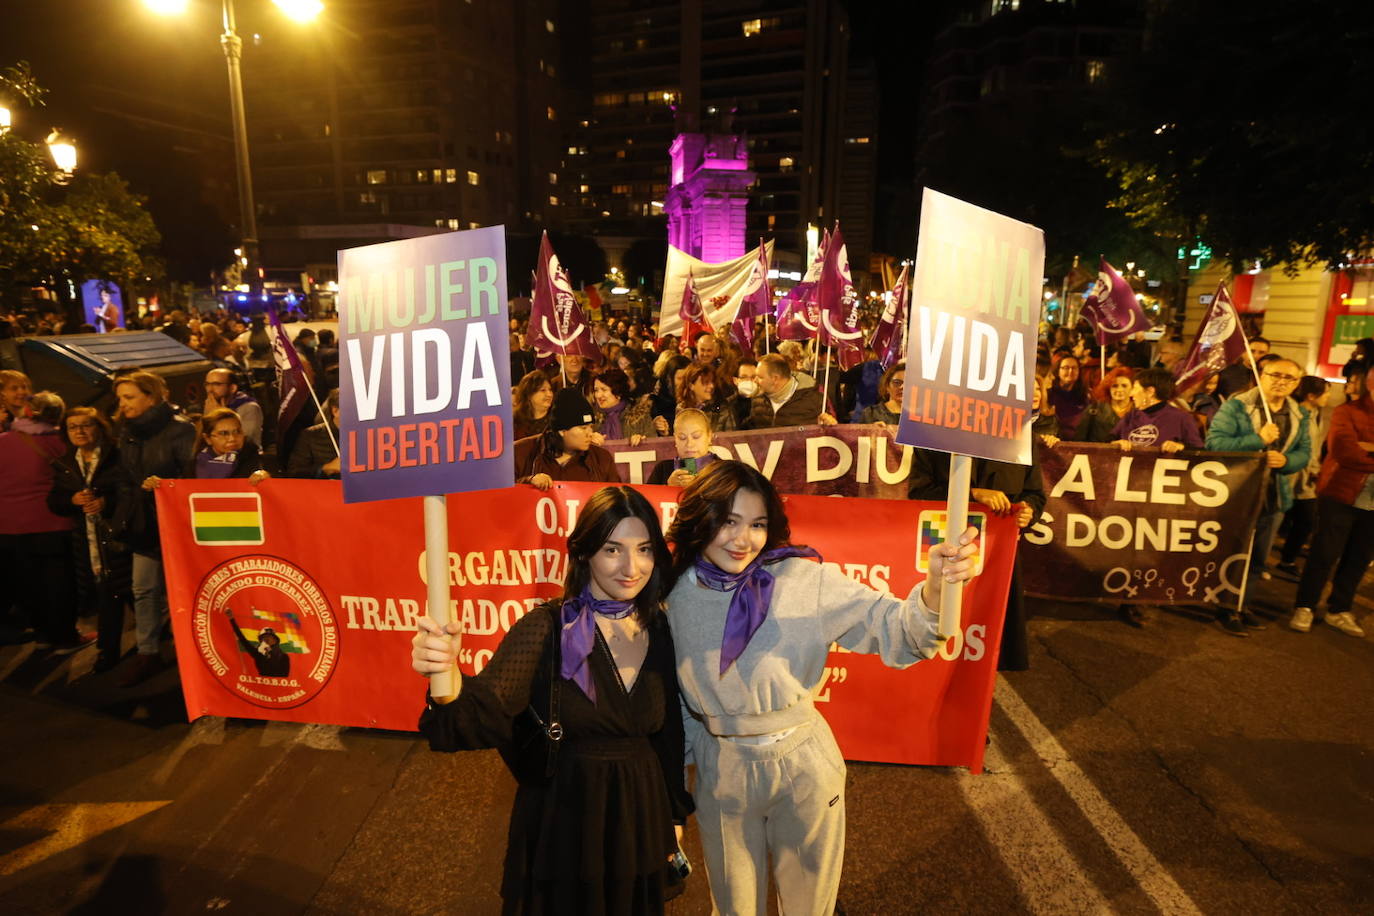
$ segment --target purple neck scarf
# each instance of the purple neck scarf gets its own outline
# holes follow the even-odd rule
[[[596,600],[585,587],[578,597],[564,602],[561,609],[561,658],[560,673],[563,678],[574,681],[592,702],[596,703],[596,695],[589,664],[589,657],[594,647],[597,625],[593,616],[597,614],[613,619],[621,619],[635,610],[634,601]]]
[[[694,567],[698,580],[709,588],[719,591],[734,591],[727,613],[720,657],[720,671],[722,675],[741,654],[766,617],[770,607],[775,578],[764,566],[788,557],[807,557],[821,560],[821,555],[812,548],[789,545],[762,552],[742,572],[735,574],[727,573],[703,557],[698,557]]]
[[[606,439],[620,439],[625,438],[623,431],[623,413],[627,405],[626,401],[622,400],[613,407],[604,410],[604,417],[601,430]]]

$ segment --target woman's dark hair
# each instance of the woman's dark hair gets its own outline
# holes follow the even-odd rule
[[[1072,354],[1068,353],[1057,357],[1052,365],[1052,383],[1053,387],[1086,395],[1087,393],[1082,373],[1082,360]],[[1072,359],[1078,367],[1080,373],[1071,387],[1065,388],[1062,384],[1060,378],[1060,368],[1063,362],[1068,359]]]
[[[1150,368],[1141,371],[1134,376],[1134,382],[1140,385],[1142,389],[1149,388],[1154,389],[1155,397],[1161,401],[1168,402],[1174,397],[1176,382],[1171,372],[1163,368]]]
[[[614,397],[621,401],[627,401],[631,396],[631,386],[629,378],[624,371],[614,366],[600,370],[595,381],[599,381],[608,387]]]
[[[667,539],[673,546],[673,563],[666,589],[670,590],[685,571],[694,563],[728,519],[736,493],[742,490],[753,491],[761,496],[766,507],[768,519],[768,533],[763,550],[769,550],[790,544],[791,533],[783,502],[771,482],[755,468],[734,460],[714,461],[681,492],[677,513],[667,532]]]
[[[564,599],[576,598],[590,582],[590,560],[610,538],[616,526],[628,518],[636,518],[643,522],[648,533],[654,557],[654,570],[635,600],[637,621],[646,626],[654,615],[661,612],[671,558],[658,518],[653,507],[643,495],[628,486],[608,486],[596,492],[581,510],[577,522],[567,540],[568,568],[564,586]]]
[[[1292,397],[1301,405],[1308,397],[1322,395],[1328,388],[1328,382],[1322,377],[1309,375],[1305,375],[1300,381]]]
[[[532,415],[530,402],[533,395],[545,385],[553,386],[547,375],[541,370],[536,369],[524,375],[516,385],[513,397],[513,413],[515,418],[529,423],[535,419]]]

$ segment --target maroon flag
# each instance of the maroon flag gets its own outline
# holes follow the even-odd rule
[[[277,312],[268,308],[267,313],[272,333],[272,350],[278,381],[279,408],[277,422],[279,438],[289,429],[310,396],[308,375],[294,347],[281,324]]]
[[[690,273],[686,279],[682,297],[680,313],[682,324],[682,333],[679,343],[679,352],[691,356],[693,343],[701,333],[711,333],[713,329],[707,320],[701,299],[697,292],[693,278]]]
[[[1124,278],[1102,257],[1096,283],[1086,299],[1082,309],[1082,316],[1088,319],[1092,326],[1099,346],[1117,342],[1140,332],[1149,330],[1152,325],[1141,307],[1136,295]]]
[[[1223,281],[1203,318],[1193,345],[1186,356],[1176,364],[1173,371],[1179,391],[1184,391],[1204,381],[1210,373],[1219,372],[1243,358],[1248,349],[1239,317],[1231,301],[1226,285]]]
[[[742,301],[736,318],[731,327],[731,335],[746,353],[752,350],[756,319],[768,315],[772,309],[772,297],[768,277],[769,265],[767,247],[761,242],[758,251],[758,257],[746,286],[747,291]]]
[[[903,265],[902,271],[888,294],[888,303],[868,345],[877,353],[880,363],[885,370],[902,359],[906,349],[906,334],[909,304],[908,265]]]
[[[778,304],[777,321],[779,339],[804,341],[815,339],[819,333],[820,323],[819,308],[816,291],[829,241],[828,229],[802,281],[785,293]]]
[[[590,325],[576,299],[566,271],[561,265],[545,232],[542,236],[532,299],[529,329],[529,338],[538,355],[545,357],[553,354],[578,355],[599,363],[603,355],[592,338]]]
[[[846,248],[838,223],[828,243],[817,287],[817,295],[821,325],[820,343],[837,348],[840,366],[847,370],[862,362],[864,345],[862,330],[858,327],[860,299],[852,283]]]

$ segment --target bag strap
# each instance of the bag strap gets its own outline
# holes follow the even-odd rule
[[[563,735],[563,730],[560,719],[560,697],[561,685],[560,668],[561,658],[560,619],[555,609],[549,614],[553,619],[550,634],[551,645],[549,653],[550,663],[549,671],[550,691],[548,711],[548,720],[545,730],[549,749],[545,772],[545,777],[552,778],[555,773],[558,751]]]

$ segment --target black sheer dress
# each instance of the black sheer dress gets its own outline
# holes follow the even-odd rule
[[[511,816],[502,892],[506,914],[623,914],[662,913],[664,901],[681,890],[669,878],[668,859],[676,849],[674,825],[683,823],[694,807],[683,781],[684,743],[672,640],[666,620],[660,613],[649,627],[650,644],[642,667],[628,694],[599,631],[590,661],[598,702],[594,705],[573,681],[561,680],[559,706],[564,733],[555,775],[546,785],[519,784]],[[541,719],[547,721],[550,661],[546,654],[561,601],[543,604],[514,625],[480,675],[464,679],[459,697],[448,705],[427,707],[418,725],[434,751],[451,751],[498,747],[511,741],[513,720],[532,702]]]

